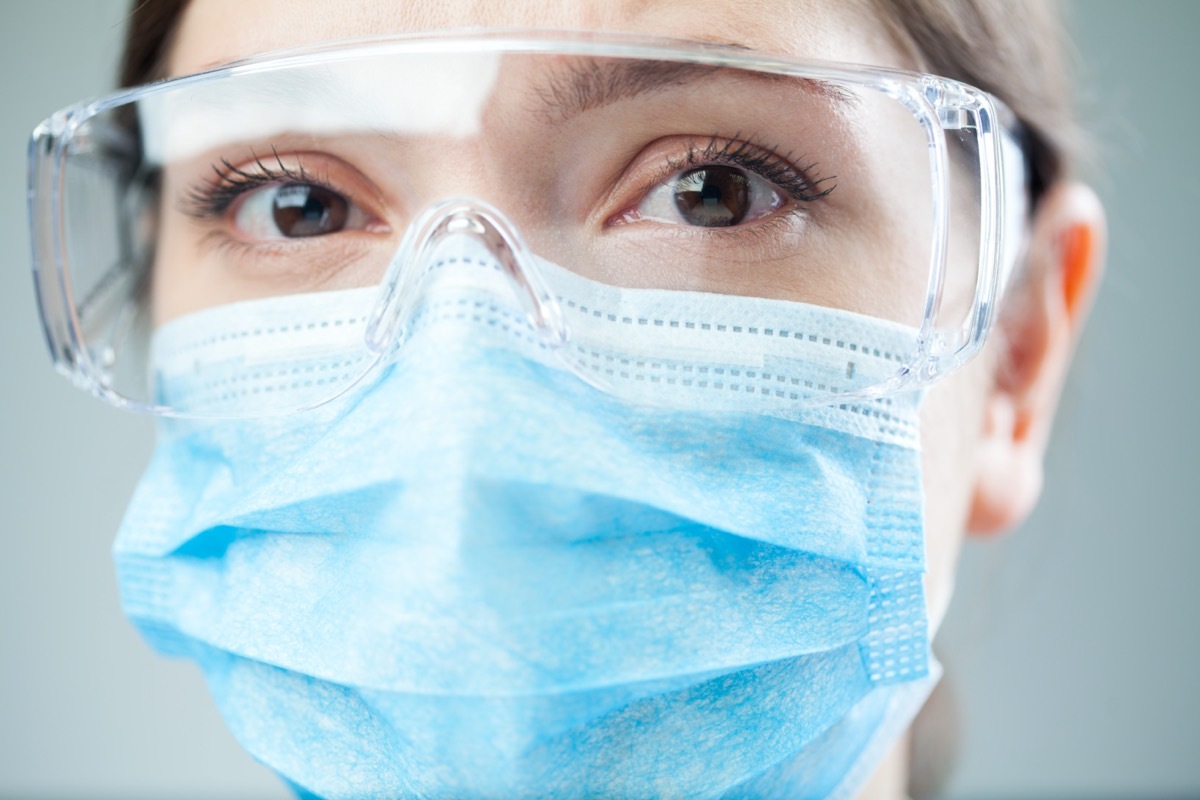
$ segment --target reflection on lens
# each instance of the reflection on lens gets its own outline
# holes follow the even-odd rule
[[[345,333],[360,330],[414,220],[452,197],[475,199],[499,209],[535,256],[571,276],[616,289],[676,292],[664,305],[685,304],[694,293],[817,306],[919,329],[925,314],[934,242],[935,187],[927,130],[910,108],[868,79],[794,75],[696,62],[524,52],[423,52],[365,48],[360,55],[163,86],[88,122],[93,135],[74,143],[65,165],[64,212],[73,296],[104,299],[77,310],[93,353],[115,352],[117,364],[136,366],[112,389],[139,402],[154,397],[147,347],[126,341],[131,325],[116,323],[122,304],[160,328],[198,314],[235,309],[220,320],[288,319],[316,293],[361,291],[347,317],[318,315],[304,345],[338,366],[294,376],[271,373],[278,344],[243,349],[237,337],[257,336],[256,329],[229,331],[220,353],[190,353],[170,365],[180,373],[202,364],[208,376],[170,402],[183,403],[220,383],[220,399],[257,392],[267,410],[278,387],[304,380],[313,404],[352,385],[375,360],[364,342]],[[952,239],[951,260],[968,268],[946,275],[946,308],[960,296],[971,302],[977,241]],[[133,226],[147,216],[122,206],[131,175],[162,189],[147,201],[159,223],[149,235]],[[978,230],[978,183],[960,182],[953,200],[955,230]],[[139,269],[150,278],[120,284],[152,290],[113,296],[111,275],[130,272],[129,246],[154,258]],[[758,374],[783,375],[754,344],[740,356]],[[579,297],[560,284],[547,286],[561,300]],[[847,372],[840,355],[829,374]],[[251,304],[281,301],[263,312]],[[783,345],[771,358],[792,358]]]
[[[728,167],[709,167],[690,170],[681,176],[675,195],[676,207],[689,224],[705,227],[721,227],[735,225],[745,219],[750,206],[749,202],[750,192],[747,178],[739,172]]]
[[[293,184],[280,187],[274,197],[273,218],[277,228],[284,237],[297,238],[327,234],[341,230],[345,225],[348,214],[348,203],[337,194],[321,187],[304,184]]]

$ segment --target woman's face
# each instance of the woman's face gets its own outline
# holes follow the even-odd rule
[[[720,0],[574,0],[570,2],[507,2],[363,0],[349,5],[312,0],[257,0],[251,3],[228,0],[193,0],[187,9],[168,61],[170,75],[186,74],[262,52],[311,43],[369,35],[485,26],[617,31],[718,43],[798,57],[912,69],[917,67],[893,41],[869,2],[825,2],[821,0],[757,0],[733,4]],[[974,450],[983,424],[983,401],[989,384],[987,355],[931,389],[923,407],[922,429],[928,560],[927,593],[931,617],[936,626],[948,602],[959,542],[972,499]],[[215,280],[213,270],[178,270],[189,222],[182,216],[164,223],[154,290],[155,314],[161,322],[203,306],[256,295],[256,289],[231,275]],[[381,215],[359,210],[352,221],[368,248],[374,240],[394,249],[395,233]],[[914,276],[913,287],[884,284],[855,288],[887,314],[886,301],[910,291],[924,292],[924,275]],[[336,182],[353,184],[363,177],[345,166],[345,159],[330,159],[328,165],[306,163],[303,168],[333,171]],[[884,240],[894,251],[906,246],[904,236],[858,243],[860,259],[878,253]],[[736,284],[744,270],[717,277],[726,293],[757,294],[757,287]],[[862,209],[869,192],[857,203],[843,169],[837,203]],[[446,187],[447,195],[478,192],[466,179],[461,186]],[[908,230],[920,224],[899,216],[892,221],[897,230]],[[529,158],[528,154],[496,151],[496,158]],[[364,184],[363,196],[387,192]],[[905,182],[907,176],[891,174],[885,180]],[[208,275],[207,283],[198,283],[188,275]],[[846,299],[833,297],[826,304],[847,304]],[[294,168],[285,155],[280,168]]]

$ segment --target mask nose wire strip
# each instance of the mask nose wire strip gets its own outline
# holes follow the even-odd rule
[[[370,315],[366,332],[366,347],[377,353],[385,352],[404,338],[420,297],[420,285],[433,267],[433,251],[449,236],[466,236],[478,241],[494,256],[528,319],[548,346],[558,349],[571,339],[562,309],[537,268],[531,252],[516,230],[498,209],[480,200],[456,198],[444,201],[429,208],[409,227],[385,275],[380,298]]]

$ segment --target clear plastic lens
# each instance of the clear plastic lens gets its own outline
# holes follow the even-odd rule
[[[980,198],[981,194],[981,165],[977,131],[972,125],[961,129],[947,132],[948,174],[948,224],[946,242],[946,267],[937,317],[947,329],[958,331],[967,325],[975,305],[979,274],[981,246]]]
[[[131,158],[130,141],[114,128],[108,127],[109,119],[99,118],[86,122],[70,141],[62,172],[63,243],[72,314],[82,346],[78,357],[100,384],[132,399],[145,399],[145,344],[150,328],[147,288],[151,277],[155,209],[138,198],[135,158]]]
[[[101,392],[186,414],[213,403],[214,387],[226,386],[252,414],[279,411],[262,383],[253,402],[235,393],[274,368],[269,357],[238,354],[241,340],[261,344],[289,326],[289,298],[341,292],[337,323],[305,333],[313,362],[290,359],[288,381],[308,382],[300,405],[317,404],[346,390],[380,362],[380,348],[367,343],[367,319],[379,310],[384,284],[404,268],[406,235],[421,214],[450,198],[474,198],[503,217],[538,262],[548,293],[569,307],[583,281],[617,289],[729,295],[834,309],[918,330],[930,320],[931,298],[940,298],[939,319],[967,320],[973,305],[980,260],[980,160],[975,129],[956,131],[945,150],[946,175],[939,174],[938,132],[899,84],[832,71],[764,69],[660,58],[513,52],[406,52],[402,46],[352,58],[282,62],[159,87],[89,117],[68,134],[61,169],[62,263],[86,367]],[[230,328],[216,355],[195,352],[191,388],[164,395],[147,341],[156,329],[178,339],[194,315],[223,314]],[[900,372],[913,353],[904,353],[886,378]],[[872,388],[849,380],[846,392]]]

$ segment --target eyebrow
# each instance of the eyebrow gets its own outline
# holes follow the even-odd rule
[[[555,122],[562,122],[573,116],[637,97],[684,86],[723,75],[731,75],[805,91],[830,99],[840,106],[852,104],[855,99],[853,95],[840,87],[824,81],[785,74],[761,72],[723,65],[638,59],[606,62],[596,59],[587,59],[570,65],[552,75],[533,91],[541,106],[540,112]]]

